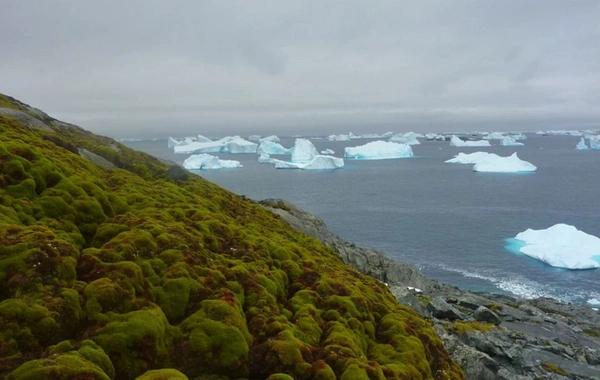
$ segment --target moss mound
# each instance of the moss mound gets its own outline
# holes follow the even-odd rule
[[[383,284],[344,265],[332,251],[315,240],[292,229],[272,213],[197,176],[172,178],[168,167],[152,157],[131,150],[111,140],[59,122],[50,122],[51,131],[28,128],[15,119],[0,116],[0,347],[0,378],[17,379],[336,379],[461,379],[464,375],[448,355],[428,322],[398,303]],[[87,149],[113,163],[117,168],[104,169],[78,155],[74,147]]]

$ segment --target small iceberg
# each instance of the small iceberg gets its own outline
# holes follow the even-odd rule
[[[445,136],[440,134],[432,133],[426,133],[425,136],[426,140],[433,141],[433,140],[438,141],[445,141]]]
[[[288,149],[284,147],[278,143],[271,140],[261,140],[259,145],[257,149],[257,154],[261,154],[265,153],[270,155],[274,154],[281,155],[288,154],[292,154],[293,148]]]
[[[279,137],[276,135],[272,135],[262,138],[259,140],[260,142],[269,141],[273,142],[278,143],[281,141]]]
[[[476,162],[473,167],[473,171],[480,172],[511,173],[524,172],[535,172],[538,168],[529,162],[518,159],[517,153],[513,153],[510,157],[501,157],[497,155],[491,154]]]
[[[520,142],[517,142],[516,139],[511,136],[503,136],[500,142],[501,147],[502,146],[511,146],[509,147],[518,146],[523,146],[524,144]]]
[[[329,149],[326,149],[321,151],[321,154],[326,155],[331,155],[335,153],[333,150]]]
[[[315,170],[326,170],[342,168],[344,167],[344,161],[342,158],[338,158],[330,156],[318,155],[313,157],[310,161],[306,162],[288,162],[275,159],[272,159],[277,169],[292,169]]]
[[[274,163],[274,159],[270,157],[270,155],[266,153],[261,153],[258,159],[258,162],[261,163],[270,163],[270,164]]]
[[[328,140],[331,141],[350,141],[351,137],[353,134],[352,133],[348,134],[332,135],[328,136]]]
[[[587,144],[586,143],[585,138],[582,137],[578,144],[576,145],[576,149],[579,150],[588,150],[589,148]]]
[[[475,164],[478,162],[485,160],[487,157],[493,153],[484,152],[478,151],[480,152],[476,152],[468,154],[462,152],[457,155],[453,158],[444,162],[447,163],[470,164]]]
[[[422,134],[412,132],[408,132],[408,133],[401,134],[397,134],[393,136],[389,139],[390,142],[394,142],[399,143],[410,145],[420,145],[420,141],[417,139],[425,136]]]
[[[239,136],[228,136],[216,141],[202,142],[194,142],[187,144],[174,146],[174,153],[183,154],[212,153],[256,153],[258,145],[244,139]]]
[[[545,230],[537,230],[529,229],[516,235],[514,239],[508,239],[508,244],[506,248],[512,251],[517,251],[555,267],[570,269],[588,269],[600,267],[600,239],[579,230],[573,226],[565,224],[557,224]]]
[[[505,137],[503,133],[499,132],[492,132],[482,137],[485,140],[501,140]]]
[[[487,147],[491,146],[488,140],[466,141],[464,141],[455,135],[452,135],[450,142],[450,146],[459,147]]]
[[[590,149],[599,150],[600,150],[600,136],[596,135],[597,136],[593,136],[589,137],[589,141]]]
[[[183,168],[190,170],[200,170],[232,168],[236,168],[243,167],[239,161],[231,160],[222,160],[215,156],[210,155],[205,153],[189,156],[183,163]]]
[[[391,159],[413,157],[413,152],[411,146],[403,144],[378,140],[379,141],[373,141],[361,146],[353,147],[345,147],[345,157],[350,159],[363,160],[368,160]]]

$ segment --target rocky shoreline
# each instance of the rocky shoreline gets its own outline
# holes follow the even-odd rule
[[[259,202],[264,206],[277,214],[292,226],[321,241],[335,250],[343,261],[364,273],[372,276],[387,284],[400,303],[408,306],[430,321],[455,361],[462,367],[468,379],[600,379],[600,313],[589,307],[559,302],[551,298],[523,299],[487,293],[475,293],[427,279],[413,265],[398,263],[384,253],[357,246],[332,233],[321,219],[300,209],[289,202],[277,199],[270,199]]]

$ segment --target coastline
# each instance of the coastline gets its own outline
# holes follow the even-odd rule
[[[423,317],[430,321],[454,360],[460,365],[469,379],[530,379],[551,378],[600,379],[600,313],[588,306],[563,303],[551,298],[528,299],[489,293],[468,291],[427,278],[413,265],[396,262],[384,253],[358,246],[341,238],[329,230],[322,220],[284,200],[268,199],[258,203],[278,215],[293,227],[321,241],[335,251],[343,261],[363,273],[376,278],[386,284],[399,302],[411,308]]]

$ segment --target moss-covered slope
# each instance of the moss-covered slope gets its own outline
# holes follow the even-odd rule
[[[461,379],[463,374],[451,360],[428,322],[398,304],[383,284],[344,265],[334,253],[319,242],[292,229],[273,214],[196,176],[180,183],[168,180],[167,167],[156,159],[68,124],[43,120],[52,130],[31,129],[12,117],[0,116],[0,378],[24,379],[291,379]],[[82,147],[116,164],[116,169],[104,169],[76,154]],[[4,96],[0,98],[4,107],[13,100]]]

